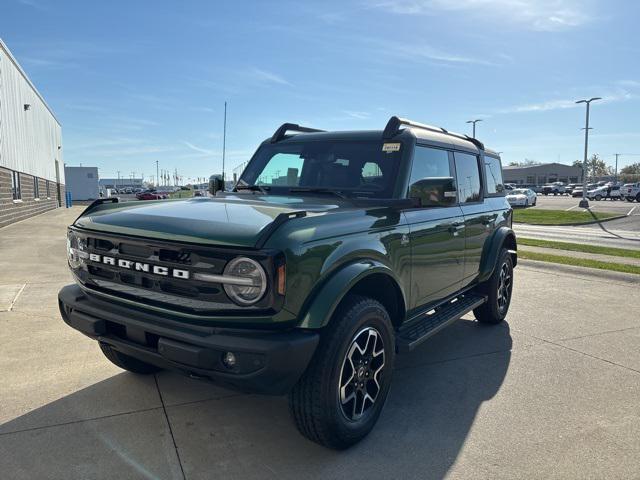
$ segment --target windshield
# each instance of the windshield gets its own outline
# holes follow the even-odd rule
[[[526,194],[526,190],[522,189],[515,189],[510,192],[511,195],[524,195]]]
[[[401,149],[390,151],[383,151],[383,141],[355,142],[337,142],[313,142],[264,145],[258,151],[243,173],[237,185],[239,189],[253,184],[273,193],[310,190],[333,191],[349,196],[371,198],[392,198],[401,157]]]

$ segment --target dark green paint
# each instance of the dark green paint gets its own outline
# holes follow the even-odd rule
[[[330,196],[293,195],[283,196],[255,193],[223,193],[214,198],[111,204],[104,205],[77,220],[75,225],[83,229],[141,237],[248,249],[248,255],[261,236],[279,214],[305,211],[307,216],[290,219],[270,234],[263,247],[284,252],[287,271],[286,296],[283,308],[277,315],[269,317],[207,317],[198,320],[211,324],[242,326],[269,325],[297,325],[304,328],[320,328],[326,324],[340,301],[359,281],[373,274],[387,275],[397,286],[403,298],[407,319],[424,308],[490,275],[499,250],[508,237],[515,239],[511,230],[511,209],[504,197],[486,198],[478,203],[427,208],[405,208],[380,205],[362,205]],[[408,153],[399,171],[398,190],[406,193],[411,157]]]

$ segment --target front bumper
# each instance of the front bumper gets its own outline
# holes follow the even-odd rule
[[[313,355],[319,341],[319,333],[301,329],[275,330],[257,330],[221,328],[190,324],[143,310],[107,302],[86,294],[76,285],[70,285],[61,289],[58,296],[60,311],[64,321],[73,328],[96,340],[106,343],[122,353],[160,367],[178,371],[190,376],[212,381],[221,385],[249,392],[278,395],[286,393],[293,387],[305,370]],[[231,369],[223,364],[222,359],[226,352],[233,352],[238,360]]]

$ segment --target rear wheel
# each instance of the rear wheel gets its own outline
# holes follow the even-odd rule
[[[602,196],[598,194],[598,195],[595,196],[595,200],[598,201],[600,201],[602,198]]]
[[[150,374],[155,373],[161,370],[160,368],[124,354],[114,349],[111,345],[101,342],[99,342],[100,347],[104,355],[115,365],[125,370],[138,374]]]
[[[638,193],[635,198],[635,199],[639,204],[640,202],[640,193]]]
[[[629,202],[633,202],[634,200],[634,198],[629,196],[625,198],[627,199],[626,200]]]
[[[491,277],[485,282],[479,286],[480,293],[484,293],[488,297],[487,302],[474,310],[474,315],[479,322],[485,323],[496,324],[502,322],[506,317],[510,304],[513,285],[513,263],[511,255],[507,249],[502,249],[495,269]]]
[[[326,447],[337,449],[347,448],[364,438],[374,426],[383,408],[390,385],[395,355],[394,330],[387,311],[378,301],[369,298],[353,295],[348,297],[323,333],[320,344],[307,370],[289,395],[289,408],[298,429],[305,437]]]

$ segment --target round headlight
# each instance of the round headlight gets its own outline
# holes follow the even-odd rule
[[[265,292],[267,287],[267,280],[265,272],[261,265],[257,261],[244,257],[237,257],[230,261],[224,269],[224,276],[229,278],[230,281],[224,283],[224,290],[231,299],[238,304],[243,305],[250,305],[255,303],[261,299]]]
[[[83,259],[87,257],[87,253],[85,250],[85,241],[77,236],[73,231],[69,231],[67,238],[67,253],[69,265],[72,269],[79,269],[83,262]]]

